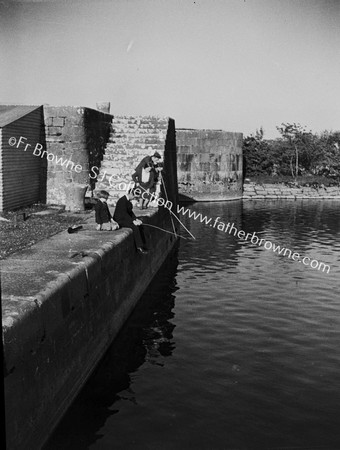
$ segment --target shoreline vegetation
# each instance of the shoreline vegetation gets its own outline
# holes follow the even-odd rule
[[[262,127],[243,139],[244,174],[245,178],[258,177],[270,177],[269,183],[280,182],[280,178],[285,177],[281,182],[292,181],[300,181],[300,185],[304,182],[309,184],[318,182],[320,184],[338,186],[340,182],[340,131],[327,131],[317,134],[296,123],[282,123],[280,127],[276,127],[282,137],[272,140],[264,139],[264,131]],[[325,178],[320,183],[315,177]]]

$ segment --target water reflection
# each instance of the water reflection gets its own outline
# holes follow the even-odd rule
[[[197,272],[191,274],[193,279],[208,273],[214,273],[220,269],[224,269],[226,264],[230,267],[238,265],[237,251],[241,248],[242,243],[232,235],[219,230],[215,227],[211,226],[217,217],[219,217],[219,221],[225,224],[229,223],[233,224],[238,229],[242,229],[242,200],[230,202],[196,203],[189,206],[191,210],[203,217],[212,218],[211,222],[207,225],[199,219],[195,220],[191,219],[187,216],[180,216],[181,221],[188,227],[196,239],[187,241],[181,241],[181,248],[187,248],[190,253],[189,265],[196,264]],[[220,254],[222,248],[223,252],[223,259]]]
[[[294,201],[274,200],[261,200],[244,202],[243,209],[243,228],[247,233],[255,231],[260,237],[305,256],[330,264],[333,274],[339,273],[340,253],[333,250],[340,250],[340,205],[338,200],[301,200]],[[293,261],[281,256],[282,264],[292,263]],[[301,270],[300,266],[297,270]]]

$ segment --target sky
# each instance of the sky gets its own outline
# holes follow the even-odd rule
[[[0,102],[7,104],[40,104],[86,106],[95,108],[97,102],[110,101],[112,115],[157,115],[173,117],[178,128],[222,129],[226,131],[242,132],[246,136],[263,127],[266,139],[279,137],[276,127],[283,123],[298,123],[315,132],[340,130],[340,0],[82,0],[8,1],[0,1]]]

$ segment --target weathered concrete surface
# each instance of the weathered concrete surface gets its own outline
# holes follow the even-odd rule
[[[44,111],[47,155],[43,155],[47,160],[48,167],[47,172],[47,202],[51,204],[66,205],[66,209],[75,210],[84,210],[84,191],[88,185],[94,186],[94,179],[91,175],[91,169],[94,165],[99,167],[103,158],[106,144],[109,138],[111,129],[112,115],[85,107],[45,106]],[[73,205],[72,198],[74,193],[68,191],[79,188],[79,199]],[[36,157],[42,157],[42,152],[36,151]]]
[[[178,187],[181,201],[217,201],[242,198],[243,167],[242,152],[243,135],[240,133],[229,132],[218,130],[176,129]]]
[[[63,232],[39,243],[2,261],[1,275],[3,316],[4,367],[7,449],[39,449],[62,416],[116,335],[145,289],[174,245],[176,238],[171,234],[145,225],[145,234],[150,251],[148,255],[141,255],[135,252],[131,229],[123,229],[112,232],[99,232],[94,230],[94,218],[90,217],[83,230],[73,234]],[[172,232],[168,210],[162,209],[144,212],[143,221]]]

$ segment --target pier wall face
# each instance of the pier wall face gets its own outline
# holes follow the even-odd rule
[[[232,198],[240,198],[242,194],[243,171],[242,150],[242,145],[243,137],[242,133],[236,133],[217,130],[204,130],[176,129],[177,159],[178,187],[181,200],[200,200],[204,201],[225,200]]]
[[[9,258],[4,260],[2,289],[3,301],[3,325],[7,448],[11,450],[32,449],[40,448],[69,406],[124,323],[140,297],[175,244],[176,238],[170,233],[151,227],[145,227],[145,234],[150,250],[147,255],[139,255],[135,250],[131,230],[124,229],[111,233],[87,231],[77,234],[68,235],[66,231]],[[146,218],[145,222],[172,232],[169,211],[162,208]],[[75,254],[70,260],[68,252],[70,244]]]
[[[47,204],[66,205],[67,210],[71,198],[74,197],[74,189],[79,188],[79,203],[83,199],[85,190],[88,185],[94,186],[94,181],[90,177],[90,170],[92,166],[100,167],[108,140],[110,135],[112,116],[103,112],[84,107],[60,107],[44,106],[46,145],[47,155],[39,155],[47,159]]]
[[[37,449],[41,447],[68,408],[115,337],[148,285],[175,244],[174,227],[177,232],[177,221],[172,220],[169,210],[163,207],[146,211],[143,216],[144,232],[149,253],[145,255],[136,252],[131,230],[125,228],[112,232],[99,232],[95,230],[94,211],[80,233],[69,234],[65,231],[40,242],[27,249],[13,254],[3,260],[1,278],[4,363],[5,404],[7,448],[13,450]],[[162,153],[166,168],[164,176],[169,201],[175,206],[177,201],[176,147],[174,120],[169,120],[164,137],[164,149]],[[49,127],[60,127],[56,140],[66,136],[69,129],[62,115],[70,112],[59,109],[49,111]],[[79,131],[78,137],[83,136],[84,141],[66,147],[70,151],[76,148],[73,159],[84,155],[80,163],[85,165],[87,147],[84,132]],[[67,172],[56,170],[50,186],[66,183]],[[78,119],[80,130],[84,130],[84,113],[72,109],[73,125]],[[85,182],[87,174],[82,172],[67,182],[80,184]],[[54,152],[61,150],[65,143],[55,142]],[[55,190],[57,200],[62,202],[62,194]],[[103,116],[102,131],[108,124]],[[96,147],[99,160],[102,147]]]

